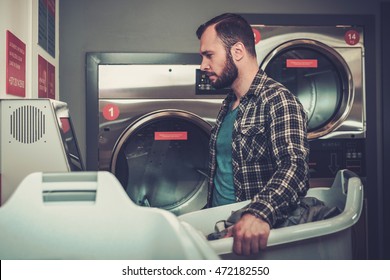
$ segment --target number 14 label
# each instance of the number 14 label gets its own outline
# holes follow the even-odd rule
[[[350,30],[346,32],[344,36],[345,42],[349,45],[355,45],[359,43],[360,39],[360,33],[355,30]]]

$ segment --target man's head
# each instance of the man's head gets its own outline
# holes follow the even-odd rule
[[[254,37],[252,29],[248,23],[241,16],[233,14],[224,14],[212,19],[199,27],[197,31],[197,35],[200,40],[200,53],[203,57],[201,66],[201,70],[206,71],[212,85],[216,88],[221,88],[231,86],[237,78],[239,73],[236,63],[241,59],[244,52],[253,59],[256,59],[254,43]]]
[[[207,27],[214,26],[217,35],[223,43],[227,52],[228,52],[233,45],[238,42],[242,42],[250,55],[256,57],[255,45],[255,41],[253,31],[250,25],[244,18],[236,14],[226,13],[213,18],[200,26],[195,33],[200,40]]]

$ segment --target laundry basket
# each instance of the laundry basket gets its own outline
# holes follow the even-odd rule
[[[108,172],[77,172],[52,174],[46,173],[33,173],[24,179],[11,197],[0,209],[0,259],[109,259],[215,259],[219,258],[202,236],[188,224],[183,224],[170,212],[160,209],[137,206],[131,201],[114,175]]]
[[[261,251],[258,255],[246,257],[237,255],[232,252],[233,241],[233,237],[209,241],[209,244],[222,259],[237,259],[244,258],[267,259],[353,259],[353,250],[352,245],[353,231],[352,226],[358,221],[363,207],[363,186],[359,177],[349,170],[340,170],[337,175],[331,187],[311,188],[308,192],[307,196],[318,198],[324,202],[328,207],[338,207],[342,212],[336,216],[325,220],[318,221],[271,230],[268,241],[267,248]],[[178,219],[191,225],[206,236],[214,231],[215,222],[225,220],[230,216],[231,212],[239,209],[247,205],[249,201],[242,202],[203,210],[182,215]]]

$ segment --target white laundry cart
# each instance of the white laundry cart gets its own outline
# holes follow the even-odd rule
[[[352,259],[353,255],[353,246],[352,241],[353,231],[352,227],[359,219],[363,206],[363,186],[359,176],[348,170],[340,170],[337,175],[331,187],[311,188],[308,192],[307,196],[318,198],[324,202],[328,207],[338,207],[342,212],[336,216],[325,220],[318,221],[276,229],[272,229],[268,241],[267,248],[255,256],[246,257],[238,256],[232,252],[233,237],[209,241],[209,243],[216,253],[223,259],[237,259],[244,258],[267,259]],[[226,220],[232,212],[241,208],[248,204],[249,201],[242,202],[203,210],[182,215],[179,219],[188,223],[206,236],[214,231],[215,223],[221,220]]]

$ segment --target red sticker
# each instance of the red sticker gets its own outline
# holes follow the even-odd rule
[[[255,44],[258,44],[259,43],[261,39],[261,35],[260,31],[254,28],[252,28],[254,34]]]
[[[60,117],[62,131],[65,133],[67,133],[70,129],[70,123],[68,118],[63,118],[65,117],[61,118]]]
[[[349,45],[355,45],[359,43],[360,39],[360,33],[355,30],[350,30],[346,32],[344,36],[345,42]]]
[[[107,104],[103,109],[103,115],[105,119],[112,121],[112,120],[116,120],[119,116],[120,113],[119,108],[118,106],[111,104]]]
[[[187,140],[188,138],[188,134],[187,132],[179,131],[175,131],[173,132],[155,132],[154,135],[154,140],[164,141],[171,140]]]
[[[286,67],[289,68],[317,68],[318,66],[318,61],[315,59],[287,59],[286,62]]]

